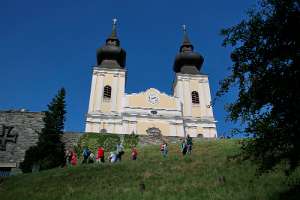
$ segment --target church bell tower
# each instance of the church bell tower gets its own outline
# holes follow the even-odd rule
[[[91,87],[89,104],[86,122],[85,132],[120,132],[123,127],[116,125],[121,119],[122,101],[125,94],[125,84],[126,72],[125,68],[126,60],[126,51],[120,47],[120,42],[117,36],[116,25],[117,20],[113,18],[112,33],[106,40],[106,44],[97,50],[97,63],[93,70]]]
[[[209,137],[217,137],[216,126],[216,122],[214,118],[211,103],[211,97],[208,79],[207,75],[202,73],[201,69],[204,59],[202,55],[194,51],[194,47],[190,41],[187,32],[186,27],[187,26],[183,25],[183,41],[175,60],[173,67],[175,74],[175,79],[173,85],[173,96],[179,98],[182,104],[182,114],[185,133],[190,135],[194,137],[198,136]]]

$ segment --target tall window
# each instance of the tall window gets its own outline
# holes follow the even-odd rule
[[[192,103],[195,104],[199,104],[199,95],[197,91],[192,91],[191,96],[192,94]]]
[[[104,87],[104,94],[103,95],[104,99],[110,99],[111,97],[111,86],[107,85]]]

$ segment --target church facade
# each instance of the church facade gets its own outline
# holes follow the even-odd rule
[[[178,54],[175,59],[173,70],[174,70],[173,95],[166,94],[154,88],[149,88],[148,90],[137,93],[127,94],[125,90],[126,76],[127,71],[125,67],[126,59],[126,51],[120,47],[120,42],[116,33],[116,24],[114,21],[112,33],[106,40],[105,45],[97,50],[97,65],[93,69],[91,88],[88,111],[86,118],[85,132],[109,133],[124,134],[153,135],[171,136],[184,137],[188,135],[195,137],[213,138],[217,137],[216,125],[211,104],[211,99],[208,76],[200,72],[204,60],[202,56],[194,51],[193,47],[184,28],[184,38]]]

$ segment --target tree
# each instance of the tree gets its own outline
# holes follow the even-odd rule
[[[63,88],[59,90],[57,95],[53,98],[52,102],[48,105],[48,109],[45,113],[45,117],[43,119],[44,123],[44,127],[39,135],[39,139],[36,146],[29,148],[26,152],[24,161],[22,162],[20,166],[23,172],[31,172],[32,166],[37,164],[41,170],[57,167],[64,165],[64,143],[60,140],[63,133],[65,117],[66,112],[65,107],[65,89]]]
[[[223,46],[229,46],[233,47],[231,54],[232,65],[230,75],[220,82],[220,88],[217,93],[219,97],[228,92],[233,86],[238,88],[238,95],[236,100],[228,105],[229,119],[235,122],[241,122],[245,128],[238,130],[250,135],[250,139],[245,141],[242,146],[243,152],[246,157],[258,162],[261,172],[272,169],[278,164],[283,162],[287,164],[286,172],[291,172],[299,165],[300,157],[300,123],[299,119],[300,113],[300,27],[300,0],[260,0],[257,7],[249,11],[247,19],[243,20],[238,24],[229,28],[221,30],[221,33],[224,37]]]

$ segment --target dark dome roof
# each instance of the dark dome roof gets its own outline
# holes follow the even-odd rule
[[[175,60],[174,64],[173,69],[175,73],[194,74],[199,74],[203,63],[204,59],[202,55],[196,52],[193,52],[194,48],[189,39],[185,30],[184,31],[184,37],[183,42],[180,48],[179,54],[177,54]]]
[[[121,68],[121,69],[125,68],[126,62],[126,51],[120,47],[120,42],[116,34],[116,24],[114,23],[113,25],[112,34],[107,38],[106,43],[102,48],[97,49],[97,65],[101,68],[109,68],[116,69]]]
[[[199,74],[202,65],[204,61],[204,57],[199,54],[195,52],[182,52],[178,54],[177,55],[175,59],[174,66],[173,68],[176,73],[198,74]]]
[[[124,49],[123,49],[118,46],[110,45],[107,44],[97,50],[97,63],[100,67],[107,68],[125,68],[126,62],[126,53]],[[109,65],[107,64],[110,63]]]

